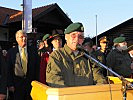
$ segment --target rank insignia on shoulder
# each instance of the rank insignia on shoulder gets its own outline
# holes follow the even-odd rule
[[[97,58],[101,61],[102,60],[102,56],[98,56]]]

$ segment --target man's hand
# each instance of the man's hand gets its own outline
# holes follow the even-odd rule
[[[4,94],[0,94],[0,100],[4,100],[6,97],[6,95]]]

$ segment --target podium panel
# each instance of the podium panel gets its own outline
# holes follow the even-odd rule
[[[109,84],[104,85],[100,85],[84,86],[75,87],[59,88],[52,88],[45,85],[36,81],[33,81],[32,84],[32,88],[31,95],[33,100],[111,100],[112,97],[112,100],[122,100],[123,98],[123,94],[121,90],[122,86],[121,84],[115,84],[107,85]],[[133,90],[127,90],[127,100],[133,100]]]
[[[48,88],[49,87],[37,81],[34,81],[30,84],[32,84],[32,88],[31,93],[32,100],[47,100],[47,96],[46,91]]]

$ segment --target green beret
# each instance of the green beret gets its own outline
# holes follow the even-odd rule
[[[84,28],[82,24],[83,23],[76,22],[78,23],[73,23],[68,26],[65,31],[64,34],[68,34],[75,31],[82,32],[84,32]]]
[[[42,41],[43,41],[49,38],[50,34],[45,34],[42,39]]]
[[[125,42],[125,37],[118,37],[114,39],[113,42],[116,43],[120,43]]]

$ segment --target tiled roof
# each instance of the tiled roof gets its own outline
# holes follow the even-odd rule
[[[19,13],[17,12],[21,12],[19,10],[15,10],[10,8],[0,7],[0,25],[2,25],[4,20],[5,20],[6,16],[9,15],[9,17],[13,15]]]
[[[0,25],[2,25],[4,20],[5,20],[6,16],[9,15],[9,18],[8,23],[16,22],[17,21],[21,21],[22,17],[22,11],[17,10],[9,8],[1,7],[0,8]],[[43,12],[55,4],[51,4],[51,5],[44,6],[32,9],[32,16],[33,18]]]
[[[33,18],[34,17],[39,14],[46,10],[55,4],[51,4],[51,5],[44,6],[36,8],[35,7],[32,11]]]

